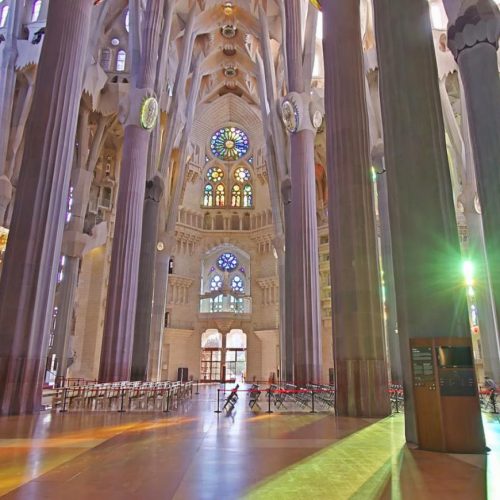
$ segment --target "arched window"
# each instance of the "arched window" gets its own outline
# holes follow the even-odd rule
[[[128,33],[130,29],[130,13],[128,9],[125,16],[125,28]]]
[[[116,65],[116,71],[122,72],[125,71],[127,54],[124,50],[119,50],[117,54]]]
[[[248,184],[244,186],[243,193],[243,207],[247,208],[252,207],[253,201],[253,196],[252,185]]]
[[[242,278],[240,276],[236,275],[237,276],[234,276],[231,282],[231,288],[233,292],[240,293],[244,293],[244,282]]]
[[[231,205],[233,208],[237,208],[241,207],[241,189],[239,185],[234,185],[232,191],[231,201]]]
[[[251,177],[250,171],[244,167],[239,167],[234,171],[233,178],[235,183],[232,188],[231,195],[231,203],[233,208],[250,208],[253,204],[253,189],[250,183]]]
[[[223,184],[220,184],[216,186],[215,205],[218,207],[223,207],[225,204],[225,188]]]
[[[213,205],[214,197],[213,188],[211,184],[207,184],[205,187],[204,192],[203,205],[206,207],[212,207]]]
[[[111,68],[111,50],[108,48],[104,48],[101,50],[100,63],[102,67],[105,71],[109,71]]]
[[[223,284],[223,281],[221,276],[216,274],[211,280],[210,285],[211,292],[212,291],[217,291],[221,289]]]
[[[224,177],[224,173],[220,167],[212,167],[208,169],[206,176],[208,181],[204,188],[203,205],[205,207],[215,207],[213,206],[221,207],[225,205],[225,190],[224,186],[221,182]]]
[[[34,22],[38,21],[42,4],[42,0],[37,0],[33,3],[32,12],[31,21]]]
[[[222,348],[222,334],[217,331],[218,330],[212,329],[207,329],[202,335],[201,341],[201,345],[202,349],[208,349],[212,348],[213,349]]]
[[[7,21],[9,10],[9,6],[7,5],[5,6],[4,6],[1,12],[0,21],[0,27],[5,27]]]

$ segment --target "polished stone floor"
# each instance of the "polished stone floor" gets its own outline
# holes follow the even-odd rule
[[[192,499],[422,499],[459,500],[500,499],[500,418],[492,415],[485,417],[488,444],[492,450],[487,456],[438,454],[409,449],[403,439],[403,419],[400,414],[380,421],[337,417],[326,414],[252,414],[242,396],[231,416],[215,414],[215,388],[207,387],[174,412],[167,415],[162,413],[46,413],[36,417],[0,417],[0,494],[1,498],[30,500],[47,499],[63,500]]]

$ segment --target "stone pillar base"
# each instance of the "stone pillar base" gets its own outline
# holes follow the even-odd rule
[[[388,389],[386,385],[387,377],[387,366],[385,360],[365,360],[350,359],[336,361],[336,411],[338,416],[371,417],[385,417],[391,414]]]

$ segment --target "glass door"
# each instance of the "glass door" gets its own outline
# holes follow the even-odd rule
[[[228,382],[243,381],[246,373],[246,349],[227,349],[225,357],[226,373],[226,378]]]
[[[219,381],[221,376],[221,350],[219,349],[207,348],[209,349],[203,349],[201,353],[201,381],[210,382]]]

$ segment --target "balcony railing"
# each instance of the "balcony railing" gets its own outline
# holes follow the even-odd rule
[[[205,314],[230,313],[231,314],[251,314],[252,310],[252,301],[251,297],[238,297],[231,295],[219,295],[215,297],[201,298],[200,301],[200,313]]]

